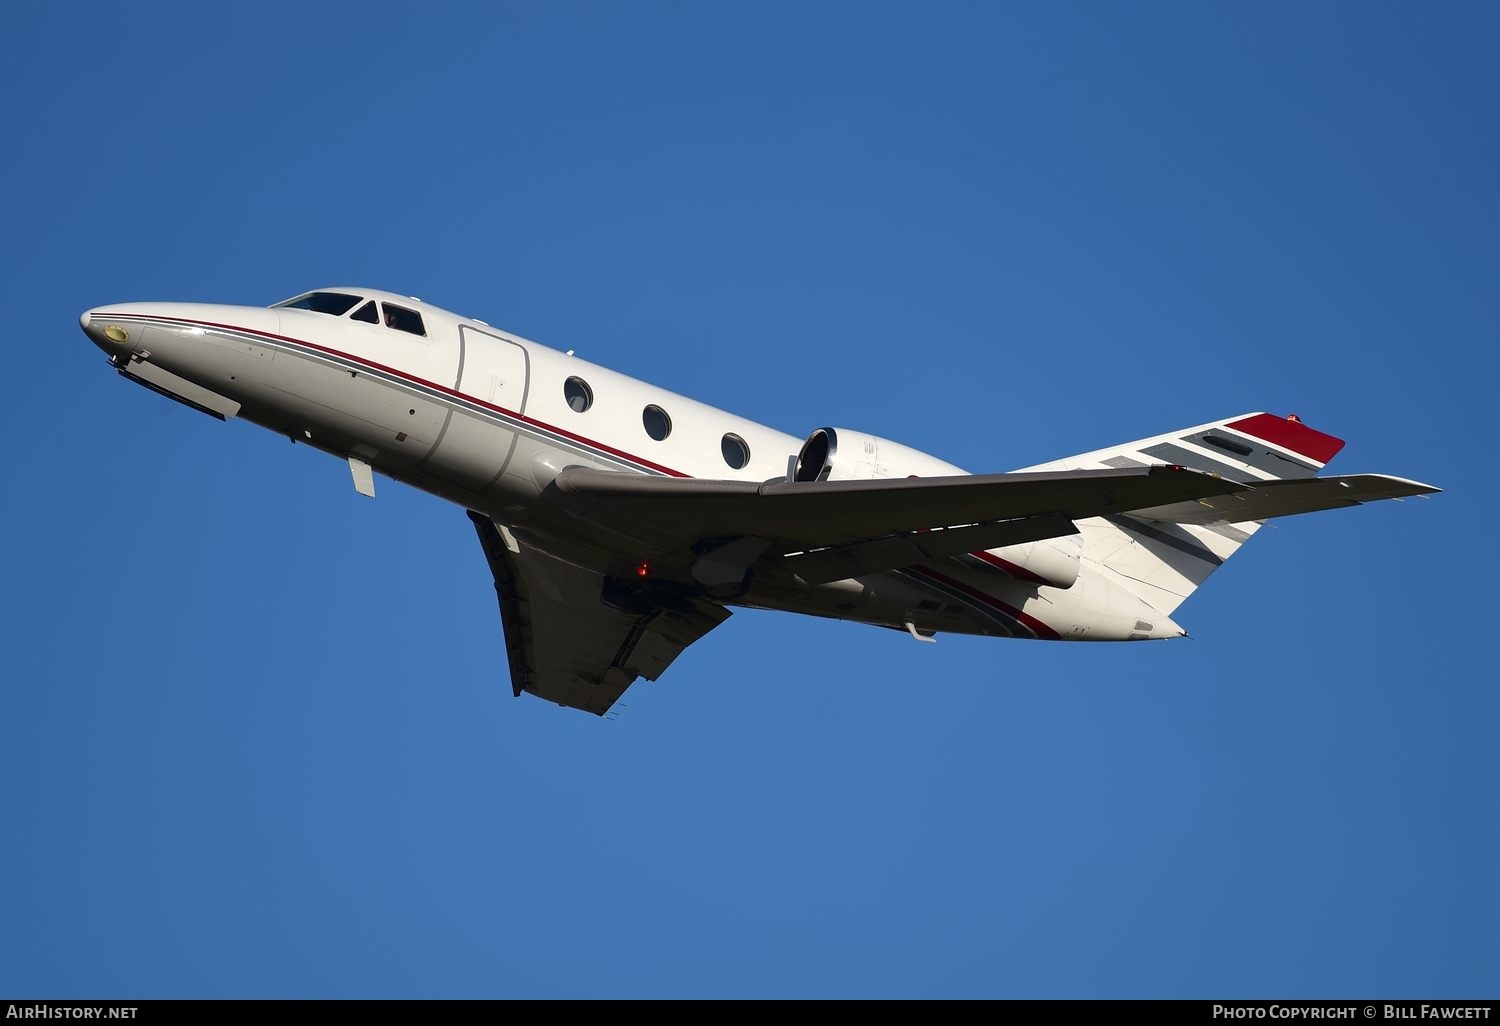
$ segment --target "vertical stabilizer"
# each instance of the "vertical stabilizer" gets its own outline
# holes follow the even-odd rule
[[[1282,417],[1263,412],[1238,416],[1021,469],[1028,471],[1117,468],[1170,464],[1183,466],[1247,484],[1314,477],[1343,447],[1344,441],[1306,426],[1296,415]],[[1083,540],[1082,558],[1100,568],[1110,579],[1165,614],[1170,614],[1262,526],[1263,521],[1204,524],[1167,523],[1124,514],[1086,519],[1078,523]]]

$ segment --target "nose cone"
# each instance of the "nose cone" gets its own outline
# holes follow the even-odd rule
[[[110,317],[108,308],[101,307],[88,310],[80,315],[80,326],[86,336],[106,353],[112,356],[136,348],[136,335],[142,330],[137,326],[118,323]]]

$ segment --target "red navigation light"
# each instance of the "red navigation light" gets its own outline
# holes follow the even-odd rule
[[[650,572],[649,562],[642,562],[635,568],[635,572],[638,577],[648,577]]]

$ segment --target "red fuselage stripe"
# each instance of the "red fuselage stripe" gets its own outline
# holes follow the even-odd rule
[[[1044,585],[1050,583],[1043,578],[1009,561],[985,551],[970,553],[977,558],[998,568],[1011,576],[1034,583]]]
[[[1061,635],[1043,621],[1012,606],[987,593],[926,567],[918,567],[918,572],[963,593],[980,602],[998,610],[1023,624],[1041,639],[1048,640],[1061,640]]]
[[[451,388],[359,356],[307,341],[250,328],[179,317],[162,317],[157,319],[218,328],[262,337],[310,349],[366,366],[504,415],[526,424],[560,435],[670,476],[686,478],[690,475],[514,411],[484,401]],[[151,320],[150,315],[112,315],[102,312],[99,317],[118,316],[140,316]]]

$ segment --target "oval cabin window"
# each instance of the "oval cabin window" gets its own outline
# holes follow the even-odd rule
[[[583,413],[591,408],[593,401],[593,395],[590,386],[581,378],[574,376],[566,379],[564,386],[564,393],[566,401],[570,409],[577,413]]]
[[[733,469],[742,469],[748,464],[750,455],[747,443],[738,435],[731,433],[726,433],[723,437],[721,443],[721,451],[726,464]]]
[[[643,410],[643,424],[648,435],[654,440],[661,441],[667,438],[671,431],[671,421],[669,416],[660,406],[650,405]]]

